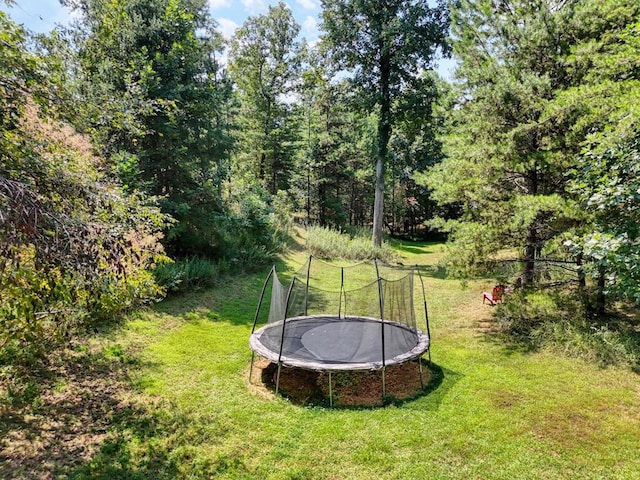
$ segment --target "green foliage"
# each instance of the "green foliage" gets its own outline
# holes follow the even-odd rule
[[[598,1],[578,2],[514,1],[505,3],[495,12],[494,2],[487,0],[462,0],[452,12],[455,38],[454,50],[462,61],[457,74],[460,80],[459,103],[450,116],[449,134],[445,139],[446,160],[427,174],[427,183],[438,202],[461,208],[462,216],[458,220],[434,223],[450,232],[452,240],[458,244],[451,259],[461,271],[475,272],[505,249],[516,251],[523,262],[522,280],[532,285],[536,278],[536,260],[544,254],[565,258],[576,258],[578,249],[567,249],[564,240],[575,235],[581,236],[593,218],[591,212],[579,200],[567,174],[574,168],[584,147],[605,138],[616,138],[638,119],[638,113],[631,96],[637,97],[636,55],[633,51],[634,24],[640,11],[637,2]],[[612,54],[616,60],[607,62]]]
[[[431,478],[438,479],[634,479],[640,475],[640,459],[637,454],[640,425],[637,375],[623,368],[603,368],[547,351],[524,351],[506,346],[478,328],[478,321],[495,308],[481,305],[479,292],[486,288],[486,280],[471,280],[464,289],[459,281],[432,275],[442,245],[412,243],[403,253],[420,265],[426,285],[433,338],[431,380],[423,396],[401,404],[372,409],[347,409],[303,408],[256,385],[246,385],[251,354],[247,344],[256,303],[268,269],[225,282],[215,289],[172,299],[132,315],[126,325],[68,351],[65,358],[51,358],[52,372],[36,377],[17,374],[10,395],[6,397],[3,432],[9,441],[0,443],[0,477],[122,479],[314,479],[386,480]],[[293,273],[305,259],[303,251],[287,256],[286,267]],[[77,439],[83,438],[83,445],[68,441],[70,424]],[[391,378],[387,377],[387,389],[392,392]],[[56,462],[43,462],[41,458],[55,458]]]
[[[495,317],[509,335],[522,339],[530,338],[533,332],[543,324],[562,320],[569,321],[581,316],[580,306],[569,298],[561,298],[559,294],[551,295],[543,292],[527,293],[516,292],[510,295],[506,302],[497,305]]]
[[[27,50],[25,32],[11,22],[0,12],[3,47],[1,55],[9,56],[11,70],[0,68],[0,86],[7,93],[0,98],[0,156],[0,343],[0,362],[28,363],[46,352],[50,347],[88,324],[110,321],[118,314],[160,296],[163,290],[157,286],[148,270],[163,254],[159,232],[167,223],[166,217],[159,212],[152,198],[145,198],[136,192],[128,193],[106,176],[103,160],[93,155],[93,146],[68,125],[54,118],[55,101],[66,92],[60,78],[47,68],[59,62],[56,58],[44,57]]]
[[[572,186],[584,207],[593,217],[593,222],[580,237],[576,236],[565,242],[569,247],[582,254],[588,262],[586,267],[594,276],[606,271],[609,292],[620,294],[627,298],[640,303],[640,162],[640,135],[599,154],[596,145],[593,151],[588,150],[582,155],[574,173],[575,181]]]
[[[497,305],[495,318],[501,324],[508,339],[531,349],[547,349],[564,356],[577,358],[602,366],[614,365],[635,368],[640,364],[640,338],[631,325],[623,321],[610,324],[587,319],[587,313],[582,300],[571,294],[538,292],[526,294],[518,293],[510,295],[507,302]]]
[[[392,133],[390,141],[390,167],[388,171],[388,182],[392,187],[390,215],[386,215],[386,222],[391,225],[394,233],[402,228],[404,234],[417,234],[416,227],[423,224],[425,220],[431,219],[439,212],[436,203],[432,198],[430,190],[419,180],[421,172],[443,160],[442,143],[439,136],[444,133],[444,123],[446,111],[451,107],[448,103],[448,94],[449,88],[444,81],[436,79],[436,74],[424,75],[424,80],[420,88],[403,100],[410,105],[402,107],[404,116]]]
[[[347,0],[333,1],[322,0],[323,27],[326,32],[323,43],[336,71],[347,70],[352,76],[351,81],[358,90],[358,96],[365,111],[378,113],[375,194],[373,216],[373,246],[381,246],[384,208],[385,171],[388,161],[388,151],[393,125],[402,117],[408,115],[404,108],[416,103],[407,100],[422,97],[422,105],[429,105],[432,98],[428,95],[432,90],[423,87],[431,79],[421,75],[423,69],[429,69],[438,50],[448,48],[446,38],[449,22],[448,10],[442,1],[433,8],[423,1],[396,0],[387,2],[376,2]]]
[[[460,95],[460,107],[452,112],[451,134],[445,140],[446,160],[432,170],[427,180],[435,199],[442,203],[459,203],[464,214],[461,219],[448,222],[446,226],[460,246],[456,252],[472,243],[476,254],[451,258],[462,268],[477,268],[478,264],[489,259],[493,253],[505,248],[515,248],[526,256],[524,282],[533,282],[535,266],[533,259],[546,243],[567,225],[579,219],[579,213],[564,194],[563,178],[567,164],[566,152],[551,149],[549,134],[540,119],[555,85],[552,80],[559,74],[557,70],[546,70],[557,63],[552,57],[561,53],[558,49],[548,50],[564,14],[561,9],[553,13],[550,6],[513,1],[513,13],[492,14],[489,1],[462,1],[452,13],[457,40],[453,48],[462,60],[458,74],[464,80],[465,96]],[[520,28],[519,18],[526,27]]]
[[[562,320],[550,322],[546,322],[531,333],[533,344],[543,348],[547,348],[564,356],[578,358],[602,367],[611,366],[618,366],[630,368],[636,368],[640,362],[640,343],[635,332],[632,328],[612,328],[606,325],[590,325],[583,322],[574,322]]]
[[[273,198],[273,211],[269,216],[269,222],[280,242],[285,242],[294,231],[294,218],[295,206],[292,198],[287,191],[279,190]]]
[[[584,258],[587,270],[594,276],[604,275],[607,281],[601,286],[608,293],[620,295],[640,305],[640,180],[640,134],[637,126],[640,119],[640,76],[637,69],[640,64],[640,25],[637,20],[640,10],[638,4],[606,4],[592,4],[591,9],[601,17],[603,22],[618,26],[610,35],[590,39],[570,57],[572,67],[584,76],[583,84],[566,92],[557,102],[557,108],[562,110],[565,116],[572,114],[579,116],[572,128],[572,134],[587,135],[572,173],[571,190],[590,217],[590,222],[567,241],[567,245]]]
[[[387,263],[398,262],[398,256],[385,241],[381,247],[372,247],[370,240],[370,231],[366,229],[355,230],[353,236],[327,227],[309,227],[307,231],[306,247],[309,253],[319,258],[330,259],[359,260],[377,258]]]
[[[153,271],[153,275],[157,283],[169,292],[189,292],[214,286],[218,281],[221,273],[218,265],[209,259],[194,257],[189,257],[170,262],[166,262],[156,266]]]
[[[414,0],[395,0],[387,2],[342,0],[336,1],[322,0],[322,20],[327,36],[323,39],[331,55],[332,67],[338,70],[345,69],[354,74],[353,83],[359,88],[367,109],[383,102],[404,97],[414,90],[406,88],[422,81],[421,71],[432,68],[435,56],[439,49],[447,49],[446,36],[449,24],[448,10],[444,2],[439,2],[433,8],[423,2]],[[381,80],[387,83],[388,92],[381,91]],[[389,62],[380,69],[382,60]],[[386,93],[388,98],[380,98]]]
[[[235,34],[231,42],[229,70],[238,88],[240,107],[238,118],[240,140],[235,162],[237,172],[258,183],[273,195],[279,190],[285,190],[289,187],[290,171],[293,163],[295,143],[297,139],[297,124],[291,107],[286,100],[294,91],[299,75],[302,46],[295,40],[301,28],[296,22],[289,7],[280,1],[277,6],[269,6],[267,14],[248,18]]]
[[[3,256],[0,264],[0,347],[4,361],[26,361],[43,353],[52,345],[88,324],[110,321],[118,314],[162,295],[162,289],[157,286],[147,269],[163,256],[158,233],[167,221],[149,201],[134,194],[127,194],[100,173],[98,160],[91,156],[87,140],[74,134],[68,126],[56,123],[45,123],[33,109],[13,134],[22,139],[21,150],[12,152],[11,170],[0,168],[0,200],[3,204],[3,214],[0,224],[0,250]]]
[[[231,97],[231,85],[215,58],[222,48],[222,39],[209,15],[204,1],[163,0],[70,0],[82,14],[73,29],[79,72],[77,125],[92,133],[102,151],[111,161],[113,169],[130,188],[161,197],[162,210],[177,220],[166,236],[171,252],[182,255],[197,254],[219,255],[217,219],[225,210],[221,200],[222,185],[228,174],[228,161],[233,143],[228,122]]]
[[[373,174],[371,160],[375,155],[375,115],[364,115],[353,108],[356,98],[352,89],[346,81],[336,83],[329,81],[327,67],[323,62],[319,51],[311,50],[310,66],[303,76],[302,95],[302,134],[304,148],[300,149],[296,169],[291,178],[299,203],[304,205],[307,223],[342,228],[348,225],[361,225],[371,220]]]

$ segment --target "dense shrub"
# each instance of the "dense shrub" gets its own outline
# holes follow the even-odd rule
[[[272,200],[269,194],[257,184],[236,181],[233,186],[234,193],[227,199],[228,211],[227,217],[223,221],[224,238],[223,261],[229,263],[234,272],[240,270],[249,271],[273,261],[277,254],[282,251],[289,229],[287,222],[281,217],[286,216],[287,206],[286,194],[280,193]]]
[[[288,241],[294,230],[295,207],[293,197],[287,192],[280,189],[273,198],[273,211],[270,213],[269,218],[270,224],[274,230],[276,240],[282,243]]]
[[[9,154],[0,166],[0,363],[34,360],[57,342],[89,324],[109,321],[123,311],[159,297],[163,293],[148,269],[164,257],[159,232],[168,221],[150,201],[134,193],[128,194],[105,176],[103,161],[93,156],[91,144],[65,124],[41,118],[39,109],[32,104],[20,112],[20,120],[11,132],[13,141],[7,148]]]
[[[324,227],[309,227],[307,234],[306,247],[311,254],[320,258],[328,258],[326,259],[338,258],[350,260],[360,260],[365,259],[378,258],[388,263],[394,262],[398,260],[398,255],[393,251],[389,245],[383,242],[382,246],[378,248],[373,247],[371,239],[370,233],[363,229],[355,231],[353,235],[346,234],[339,231]]]
[[[219,265],[209,259],[194,257],[190,257],[170,262],[166,262],[159,265],[154,269],[153,273],[157,283],[163,287],[169,292],[183,292],[196,290],[213,286],[216,284],[220,276],[220,269]]]
[[[562,292],[549,293],[541,292],[511,294],[507,302],[498,305],[495,314],[504,331],[511,340],[534,349],[548,349],[562,355],[579,358],[602,366],[613,365],[636,367],[640,364],[640,335],[625,321],[614,321],[612,316],[609,323],[604,323],[599,319],[589,319],[581,301],[577,296]]]

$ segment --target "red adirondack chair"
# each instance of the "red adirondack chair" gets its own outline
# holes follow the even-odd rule
[[[483,305],[488,301],[490,305],[494,305],[498,303],[503,301],[503,297],[505,293],[505,285],[499,284],[494,287],[491,293],[485,292],[483,294]]]

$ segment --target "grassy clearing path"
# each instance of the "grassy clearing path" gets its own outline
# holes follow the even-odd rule
[[[459,281],[447,279],[435,266],[442,250],[438,244],[398,244],[405,265],[418,264],[424,267],[433,337],[432,356],[441,383],[427,395],[398,406],[373,409],[336,410],[299,406],[247,386],[247,375],[250,353],[247,343],[255,306],[266,271],[230,281],[225,287],[163,302],[152,311],[136,313],[122,329],[97,343],[105,356],[124,366],[131,388],[120,393],[121,408],[111,418],[100,447],[87,462],[57,472],[72,478],[105,478],[328,479],[640,479],[640,378],[629,371],[599,368],[573,360],[557,358],[547,353],[510,350],[485,330],[491,307],[481,305],[481,292],[491,286],[489,281],[471,281],[464,289]],[[291,253],[279,267],[295,270],[304,260],[304,253]]]

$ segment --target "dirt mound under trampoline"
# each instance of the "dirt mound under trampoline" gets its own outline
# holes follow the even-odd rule
[[[386,395],[384,402],[381,396],[382,384],[382,370],[332,372],[332,390],[331,394],[334,406],[379,406],[385,403],[407,400],[419,396],[430,381],[430,372],[428,366],[423,361],[422,370],[422,382],[418,361],[412,361],[387,367],[385,371]],[[329,405],[329,373],[307,370],[299,368],[282,368],[280,376],[279,391],[295,404],[310,404]],[[259,385],[271,391],[275,391],[278,366],[267,359],[261,359],[255,362],[251,381],[255,385]]]

